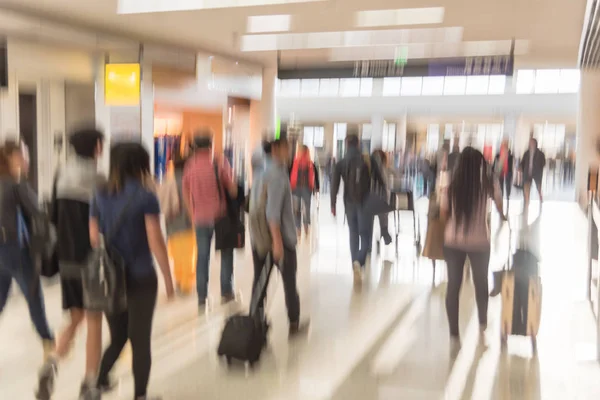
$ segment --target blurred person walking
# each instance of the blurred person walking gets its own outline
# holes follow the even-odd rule
[[[382,177],[384,182],[384,188],[388,188],[386,177],[392,173],[388,166],[388,159],[386,153],[380,149],[373,150],[371,157],[371,161],[374,169],[377,169],[377,175]],[[377,215],[380,228],[380,235],[386,245],[388,245],[392,242],[392,238],[389,232],[389,216],[387,213]],[[371,225],[371,238],[373,235],[373,222]],[[369,242],[372,243],[372,238]]]
[[[319,191],[319,185],[318,172],[315,164],[311,159],[309,147],[303,145],[293,163],[290,179],[292,192],[294,196],[294,205],[296,221],[297,235],[299,239],[301,232],[302,225],[304,225],[305,234],[308,236],[311,222],[311,202],[313,193]],[[304,207],[304,213],[301,211]]]
[[[264,146],[265,151],[264,160],[264,171],[253,179],[250,202],[251,214],[255,213],[255,207],[260,207],[264,202],[264,211],[258,209],[258,213],[265,215],[269,230],[271,243],[261,243],[270,238],[258,237],[251,237],[254,269],[253,294],[255,292],[268,255],[260,252],[258,248],[271,248],[272,260],[278,267],[281,273],[289,322],[289,334],[293,336],[300,332],[300,304],[297,286],[297,257],[296,248],[297,242],[295,218],[293,210],[291,186],[287,169],[290,155],[288,139],[278,139]],[[259,246],[258,241],[262,241]],[[258,308],[262,309],[262,305]]]
[[[446,307],[452,344],[455,350],[460,346],[459,321],[459,297],[464,275],[465,262],[468,256],[471,266],[481,334],[482,337],[487,327],[488,293],[488,266],[490,258],[490,233],[487,220],[488,210],[488,199],[493,198],[497,210],[504,220],[501,191],[497,180],[493,175],[488,173],[488,164],[480,151],[468,146],[462,152],[448,188],[448,194],[440,199],[440,214],[446,225],[444,236],[444,255],[448,271],[448,284],[446,296]]]
[[[226,207],[224,191],[228,190],[230,197],[237,198],[238,187],[232,175],[231,167],[225,158],[221,156],[213,158],[212,131],[202,131],[194,140],[194,152],[184,167],[182,187],[184,205],[195,228],[197,245],[196,283],[197,288],[199,311],[202,312],[205,308],[208,296],[208,286],[210,267],[211,244],[214,233],[216,220],[226,214]],[[234,259],[233,248],[221,250],[221,293],[222,303],[227,303],[235,299],[233,287],[233,267]]]
[[[150,170],[150,156],[142,145],[135,143],[120,143],[111,148],[109,182],[95,193],[90,208],[90,240],[93,247],[98,247],[106,234],[116,227],[107,244],[122,256],[126,270],[127,308],[122,311],[106,315],[111,336],[111,341],[102,358],[97,380],[99,388],[109,388],[109,374],[128,340],[131,344],[135,394],[133,399],[140,400],[150,399],[146,395],[151,366],[151,344],[152,326],[157,296],[158,282],[154,262],[156,260],[162,274],[168,300],[174,297],[174,291],[166,245],[161,227],[159,202],[152,189]]]
[[[530,201],[530,196],[532,183],[535,183],[538,192],[540,204],[540,211],[543,202],[542,187],[542,181],[546,159],[545,155],[538,147],[538,141],[534,138],[530,138],[529,147],[523,156],[520,165],[520,169],[522,172],[523,180],[524,202],[523,215],[525,219],[528,214],[528,210]]]
[[[346,143],[347,149],[345,157],[336,164],[332,177],[331,198],[331,209],[334,216],[337,212],[337,196],[342,178],[344,182],[344,192],[343,197],[346,216],[348,221],[350,245],[350,250],[353,264],[354,280],[356,285],[362,281],[368,252],[371,247],[371,227],[373,219],[364,209],[364,203],[371,187],[372,179],[385,185],[383,178],[376,172],[372,176],[370,156],[361,154],[358,136],[352,134],[347,136]]]
[[[500,149],[494,160],[493,167],[494,173],[498,178],[499,185],[503,196],[506,195],[507,205],[507,214],[509,210],[511,189],[513,184],[513,175],[514,157],[509,147],[509,143],[508,139],[504,139],[501,144]]]
[[[47,320],[43,294],[39,275],[35,270],[29,247],[29,236],[26,221],[44,214],[38,206],[37,196],[28,184],[21,178],[27,165],[21,145],[15,141],[6,143],[0,150],[0,220],[2,235],[0,242],[0,314],[3,311],[8,299],[13,279],[16,281],[26,300],[31,320],[42,342],[45,358],[54,346],[54,337]]]
[[[64,168],[58,171],[54,179],[50,209],[50,218],[57,230],[58,241],[56,250],[58,259],[62,299],[62,308],[69,313],[70,321],[60,333],[53,353],[40,370],[37,393],[38,399],[49,399],[53,391],[55,376],[58,370],[58,363],[68,355],[79,326],[85,320],[87,328],[85,376],[80,391],[80,398],[99,398],[96,387],[96,381],[102,348],[102,311],[88,308],[85,303],[85,295],[82,280],[82,273],[92,249],[90,242],[89,229],[90,202],[95,191],[106,179],[97,172],[99,160],[103,152],[104,134],[95,129],[84,129],[74,132],[68,139],[74,153],[68,160]]]

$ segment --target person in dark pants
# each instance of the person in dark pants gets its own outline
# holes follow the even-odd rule
[[[480,151],[468,146],[463,151],[455,170],[446,196],[442,196],[440,204],[440,213],[442,218],[447,220],[444,236],[444,256],[448,270],[448,284],[446,296],[446,307],[452,344],[456,348],[460,347],[459,330],[459,299],[463,278],[465,259],[469,257],[474,282],[481,337],[487,328],[488,293],[488,267],[490,256],[490,243],[487,219],[487,206],[489,198],[493,198],[497,209],[504,220],[502,197],[498,182],[494,175],[488,173],[488,165]]]
[[[151,344],[152,324],[157,295],[157,278],[154,265],[153,256],[157,260],[164,279],[168,299],[173,299],[174,291],[166,245],[160,225],[160,209],[157,197],[150,189],[150,160],[149,155],[142,145],[133,143],[120,143],[111,149],[111,164],[108,184],[97,192],[92,201],[90,208],[90,238],[93,247],[100,243],[100,235],[108,232],[122,218],[117,231],[109,238],[110,244],[122,257],[126,266],[127,284],[127,306],[125,310],[107,316],[112,341],[103,356],[98,376],[98,387],[108,387],[110,372],[128,339],[132,348],[132,365],[136,400],[145,400],[151,365]],[[126,206],[127,212],[123,213]]]
[[[289,333],[291,337],[300,332],[300,305],[297,287],[297,256],[296,251],[297,239],[294,212],[293,212],[291,187],[287,169],[289,154],[289,145],[286,139],[277,139],[265,150],[264,171],[258,173],[253,182],[251,193],[251,202],[258,202],[258,198],[263,192],[264,185],[267,185],[266,192],[266,217],[272,240],[272,259],[281,271],[289,322]],[[258,254],[253,246],[254,277],[253,292],[258,282],[268,256]],[[258,307],[262,309],[262,305]]]
[[[503,139],[500,149],[494,160],[493,166],[493,170],[498,179],[500,188],[503,196],[506,195],[507,205],[507,214],[509,209],[511,189],[512,189],[513,177],[514,156],[510,150],[508,139]]]
[[[545,154],[538,148],[538,143],[536,139],[530,138],[529,149],[524,154],[520,166],[523,176],[524,203],[523,214],[524,218],[526,218],[528,211],[530,200],[531,184],[535,182],[539,196],[540,204],[540,208],[543,201],[542,188],[542,181],[544,169],[546,162]]]
[[[354,282],[356,286],[362,282],[367,256],[371,248],[373,219],[364,208],[364,203],[373,181],[385,186],[385,182],[378,168],[370,168],[370,156],[361,154],[359,147],[359,138],[355,135],[348,135],[346,139],[347,151],[345,157],[336,164],[332,178],[331,197],[331,206],[332,214],[336,216],[337,197],[341,180],[344,179],[344,205],[349,228],[350,250],[353,264]],[[363,176],[364,171],[368,171],[367,176]]]
[[[0,315],[8,300],[11,287],[14,279],[21,290],[26,300],[31,320],[41,340],[45,358],[54,345],[54,337],[47,320],[41,283],[39,276],[36,272],[29,247],[27,221],[31,217],[41,214],[36,195],[29,184],[23,180],[23,168],[26,168],[26,161],[20,144],[13,142],[7,142],[0,149],[0,205],[0,222],[3,234],[0,238]]]

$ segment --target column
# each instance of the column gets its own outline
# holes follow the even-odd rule
[[[587,175],[590,167],[597,168],[600,164],[600,158],[599,154],[600,144],[600,113],[597,112],[600,107],[600,72],[581,70],[581,80],[578,112],[577,135],[576,165],[575,173],[576,199],[583,205],[587,200]]]
[[[114,54],[101,54],[96,61],[95,103],[96,121],[98,126],[105,134],[105,150],[100,165],[100,170],[107,174],[109,166],[109,150],[112,144],[118,141],[137,141],[144,145],[150,155],[151,171],[154,171],[154,90],[152,78],[152,67],[151,60],[144,60],[142,54],[135,52]],[[105,100],[105,74],[107,63],[139,63],[140,67],[140,93],[138,105],[107,105]]]
[[[274,137],[276,120],[277,116],[276,111],[276,93],[275,93],[277,78],[277,68],[264,68],[262,76],[262,91],[260,100],[253,100],[250,102],[249,119],[249,128],[250,134],[246,149],[247,171],[251,171],[250,163],[252,154],[260,144],[263,136]]]
[[[406,113],[401,119],[397,120],[396,125],[396,139],[395,144],[396,142],[395,149],[397,151],[401,151],[404,153],[406,149],[406,140],[407,122],[407,118]]]
[[[382,115],[374,115],[371,119],[371,152],[376,149],[382,149],[382,144],[384,123],[384,119]]]

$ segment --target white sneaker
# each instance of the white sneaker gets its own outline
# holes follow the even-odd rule
[[[353,262],[353,270],[354,284],[357,285],[361,283],[362,283],[363,273],[360,263],[358,261],[354,261],[356,262]]]

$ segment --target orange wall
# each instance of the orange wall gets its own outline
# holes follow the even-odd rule
[[[210,128],[213,132],[213,147],[216,152],[221,152],[223,148],[223,118],[222,113],[208,113],[188,110],[183,112],[183,116],[182,131],[187,135],[193,135],[198,129],[205,128]]]
[[[155,104],[155,118],[164,118],[162,117],[174,118],[175,113],[180,116],[181,124],[181,133],[185,136],[191,137],[198,129],[205,128],[211,129],[213,133],[213,144],[215,152],[221,152],[223,148],[223,117],[222,112],[197,109],[178,109],[170,107],[162,107]]]

